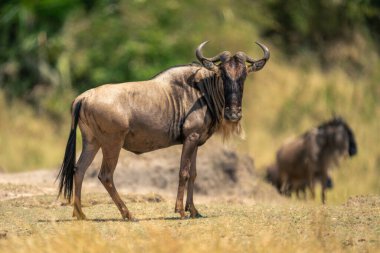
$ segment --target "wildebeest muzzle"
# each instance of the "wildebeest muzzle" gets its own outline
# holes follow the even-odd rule
[[[241,107],[236,106],[232,106],[230,107],[226,107],[224,111],[224,117],[228,120],[233,121],[231,122],[236,122],[240,120],[242,116],[242,114]]]
[[[241,103],[239,104],[238,94],[234,93],[226,97],[226,103],[224,111],[224,118],[230,121],[235,122],[239,121],[240,120],[242,116],[242,112]]]

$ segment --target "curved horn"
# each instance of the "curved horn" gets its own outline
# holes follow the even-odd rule
[[[261,70],[269,59],[270,57],[270,53],[268,48],[264,45],[258,42],[255,43],[260,46],[264,53],[264,57],[263,58],[259,60],[255,60],[249,56],[246,56],[246,61],[249,63],[251,63],[251,66],[249,66],[248,71],[249,72]]]
[[[197,57],[199,61],[203,62],[205,60],[212,62],[215,62],[213,63],[220,61],[220,58],[221,54],[220,54],[216,56],[211,58],[207,58],[203,56],[202,51],[203,46],[204,46],[209,42],[207,41],[206,41],[202,43],[197,47],[196,52],[196,57]]]
[[[216,67],[214,63],[220,61],[220,58],[221,54],[211,58],[207,58],[203,56],[202,51],[203,46],[207,44],[208,42],[209,41],[205,41],[198,46],[195,52],[197,58],[201,63],[203,66],[212,71],[217,72],[218,68]]]

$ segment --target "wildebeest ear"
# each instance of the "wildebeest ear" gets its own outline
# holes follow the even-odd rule
[[[216,72],[214,73],[219,73],[219,68],[212,62],[207,60],[203,60],[201,63],[204,67],[211,71]]]
[[[248,73],[261,70],[264,66],[266,64],[266,60],[262,59],[262,60],[257,61],[253,64],[248,67]]]
[[[264,45],[260,43],[256,42],[256,44],[260,46],[264,53],[264,57],[262,59],[256,60],[248,56],[246,56],[246,61],[251,64],[247,69],[248,73],[261,70],[269,59],[270,57],[270,53],[268,48]]]

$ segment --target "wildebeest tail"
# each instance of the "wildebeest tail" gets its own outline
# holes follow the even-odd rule
[[[58,197],[63,193],[65,199],[70,201],[72,196],[73,190],[73,183],[75,171],[76,153],[76,130],[78,122],[81,105],[82,101],[78,101],[74,106],[72,113],[72,124],[67,144],[63,161],[61,168],[57,177],[57,180],[59,177],[59,188]]]

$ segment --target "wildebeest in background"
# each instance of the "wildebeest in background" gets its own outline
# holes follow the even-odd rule
[[[281,193],[281,186],[282,186],[277,165],[276,164],[272,164],[266,168],[266,173],[265,177],[266,181],[270,183],[276,188],[279,193]],[[286,190],[283,194],[286,196],[290,197],[293,191],[296,193],[297,198],[300,198],[300,193],[304,194],[303,195],[304,200],[306,197],[307,179],[303,180],[301,180],[297,182],[289,182]],[[327,174],[326,189],[332,189],[333,187],[333,181],[329,174],[328,176]],[[316,172],[314,176],[314,180],[316,184],[316,182],[321,182],[321,177],[320,173]]]
[[[316,181],[320,181],[322,187],[321,198],[323,203],[325,203],[325,191],[333,182],[328,180],[328,170],[334,164],[338,167],[339,158],[347,154],[351,157],[357,153],[357,147],[354,134],[348,124],[340,117],[333,117],[332,119],[309,131],[297,138],[284,144],[277,152],[275,166],[278,170],[278,180],[276,184],[282,194],[289,194],[293,190],[309,188],[313,199],[315,195],[314,185]]]
[[[132,219],[131,214],[117,192],[113,180],[113,174],[122,148],[137,154],[143,153],[178,144],[183,144],[179,175],[179,183],[175,209],[183,218],[186,211],[190,211],[191,218],[200,216],[193,203],[193,195],[194,181],[196,177],[196,160],[198,146],[202,145],[215,132],[220,130],[227,136],[233,133],[239,134],[241,128],[239,122],[242,116],[241,106],[245,79],[248,73],[257,71],[263,68],[270,56],[268,48],[261,44],[257,43],[264,52],[264,57],[259,60],[255,60],[240,51],[235,54],[225,51],[212,58],[203,57],[202,48],[208,42],[203,42],[196,50],[196,56],[202,65],[195,64],[173,67],[160,73],[148,81],[104,85],[87,91],[77,97],[72,104],[72,123],[63,163],[59,173],[59,195],[63,193],[65,198],[71,200],[75,183],[75,191],[73,215],[80,219],[86,218],[81,208],[81,188],[84,175],[99,149],[102,148],[103,158],[101,168],[98,177],[112,198],[119,210],[123,218]],[[82,134],[83,144],[83,150],[77,163],[75,165],[76,133],[76,128],[78,124]],[[183,200],[186,183],[187,183],[187,198],[184,210],[183,206]]]

